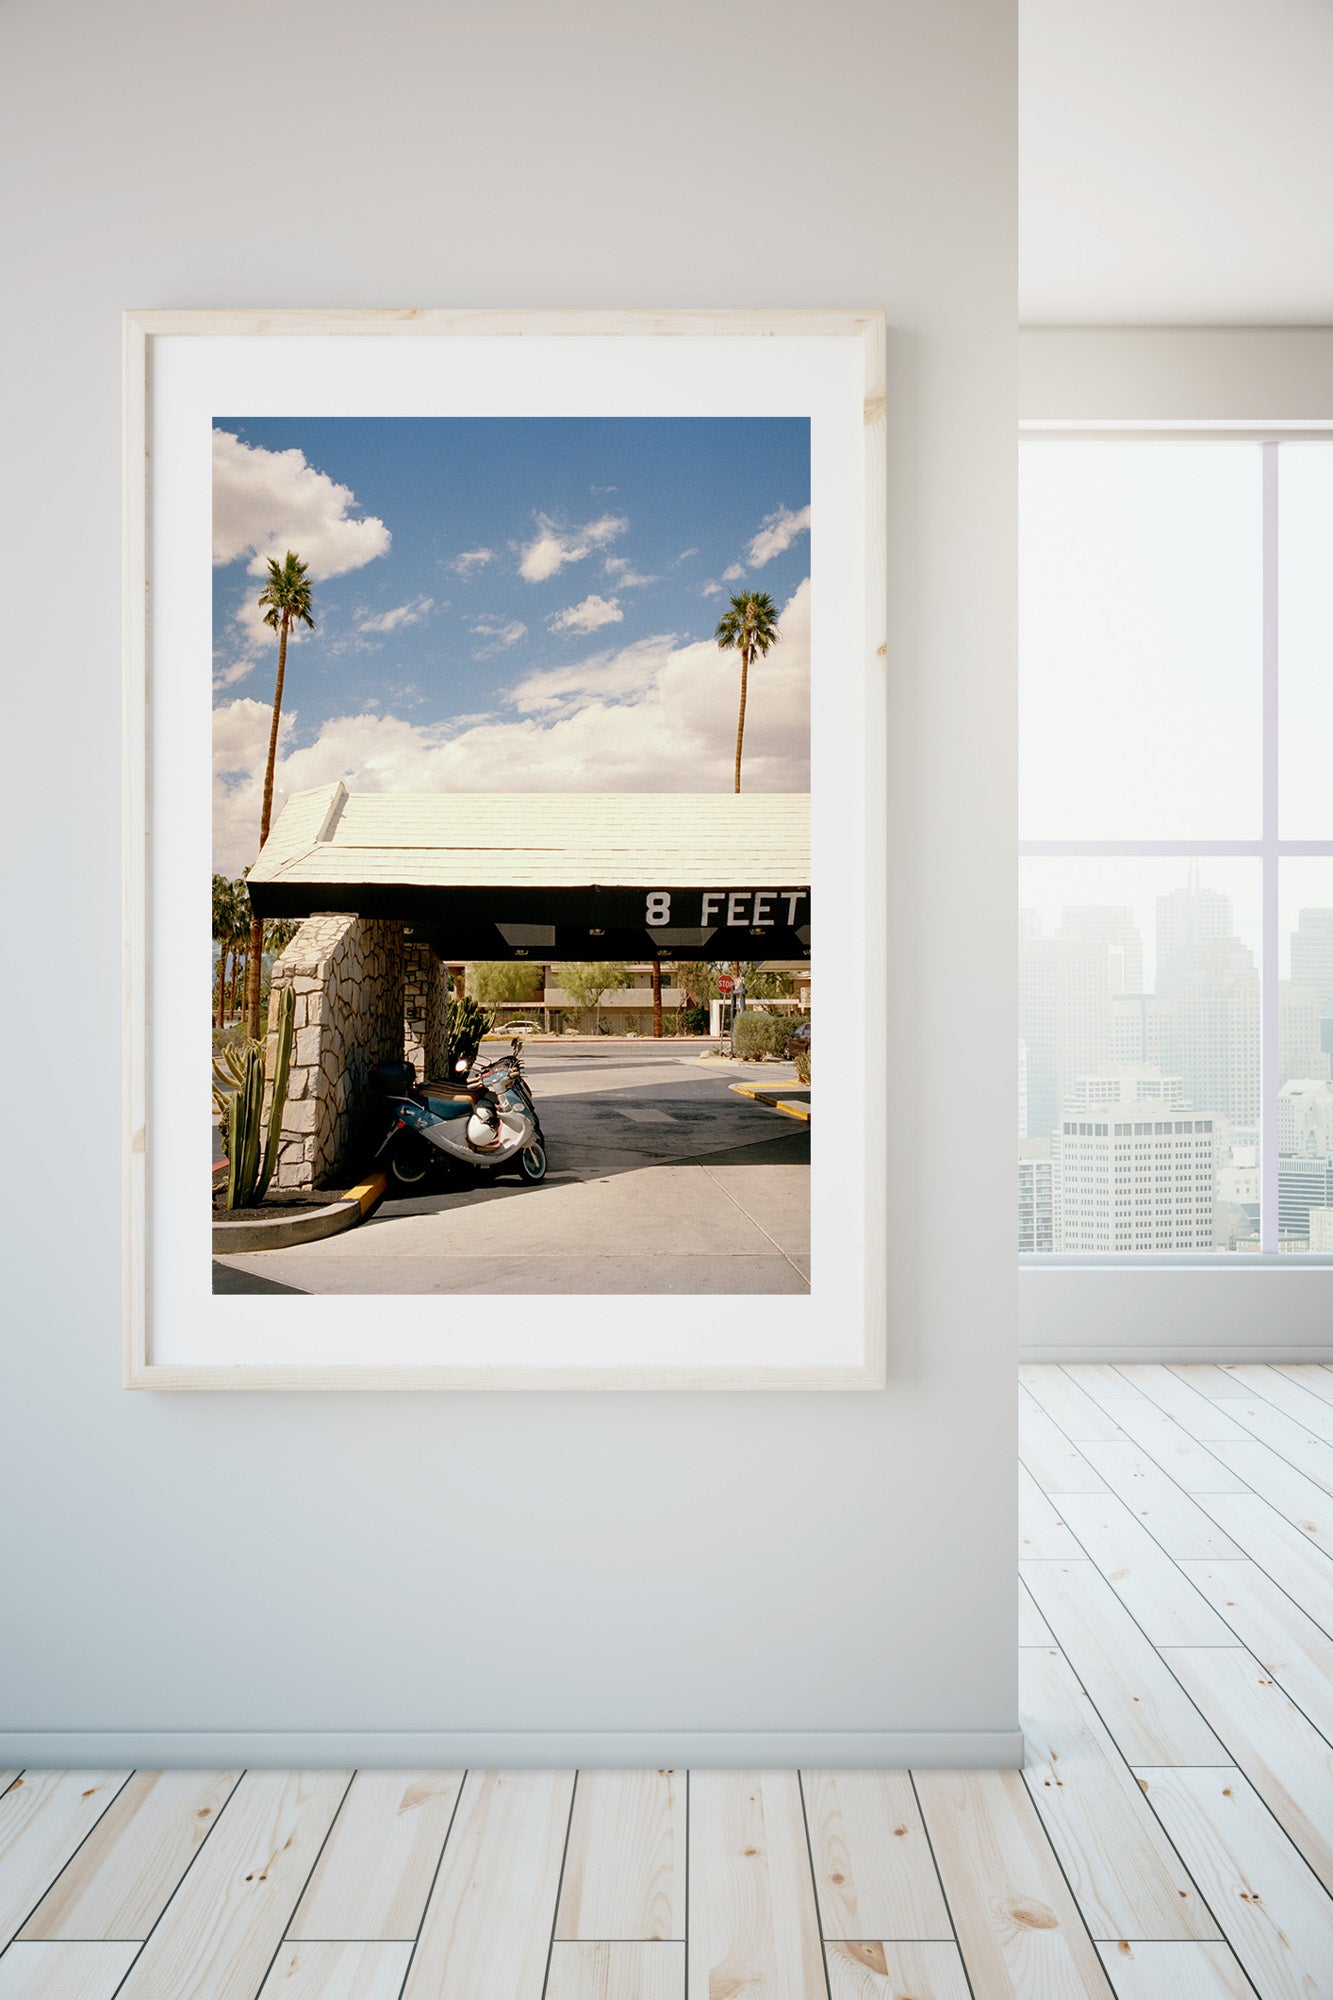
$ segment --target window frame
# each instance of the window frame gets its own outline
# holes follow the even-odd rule
[[[1282,963],[1278,881],[1286,858],[1333,858],[1333,840],[1285,840],[1279,833],[1279,468],[1282,444],[1333,443],[1333,420],[1214,420],[1210,418],[1064,420],[1026,414],[1018,428],[1021,444],[1075,442],[1246,443],[1261,449],[1261,831],[1257,840],[1020,840],[1020,858],[1250,858],[1261,867],[1259,1059],[1261,1102],[1261,1251],[1019,1252],[1022,1356],[1043,1359],[1167,1360],[1213,1354],[1227,1358],[1333,1358],[1333,1254],[1277,1249],[1279,1226],[1279,972]],[[1025,407],[1033,403],[1033,375],[1091,379],[1104,395],[1127,358],[1160,371],[1159,395],[1190,355],[1229,358],[1224,332],[1104,330],[1085,336],[1044,328],[1025,336]],[[1315,389],[1323,406],[1333,409],[1333,331],[1318,350]],[[1254,335],[1273,372],[1292,348],[1281,333],[1270,343]],[[1044,368],[1030,364],[1034,339]],[[1283,1274],[1281,1295],[1273,1293],[1275,1271]]]
[[[1019,840],[1019,859],[1028,860],[1257,860],[1261,871],[1259,981],[1259,1252],[1168,1250],[1161,1252],[1088,1252],[1084,1250],[1020,1250],[1020,1268],[1040,1268],[1049,1264],[1186,1264],[1245,1256],[1246,1266],[1290,1264],[1293,1253],[1279,1250],[1277,1099],[1279,1088],[1279,979],[1282,975],[1279,888],[1282,860],[1333,860],[1333,840],[1283,840],[1279,831],[1279,519],[1282,513],[1278,455],[1284,443],[1333,441],[1333,423],[1296,426],[1217,424],[1025,424],[1018,427],[1021,444],[1152,442],[1156,444],[1253,444],[1261,456],[1261,737],[1259,749],[1261,824],[1258,840]],[[1301,1265],[1333,1267],[1333,1253],[1300,1251]]]

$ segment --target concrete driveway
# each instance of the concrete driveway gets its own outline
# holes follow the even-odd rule
[[[795,1076],[787,1065],[702,1061],[655,1046],[621,1043],[571,1052],[533,1045],[526,1064],[546,1135],[550,1172],[541,1187],[527,1188],[514,1181],[387,1201],[357,1229],[307,1246],[214,1260],[214,1290],[365,1294],[777,1294],[809,1291],[809,1128],[731,1092],[732,1082],[781,1083]]]

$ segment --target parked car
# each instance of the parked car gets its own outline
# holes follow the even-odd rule
[[[498,1026],[496,1032],[501,1032],[507,1035],[519,1035],[532,1034],[541,1032],[540,1024],[534,1021],[525,1020],[506,1021]]]
[[[808,1018],[797,1024],[788,1037],[785,1045],[784,1054],[787,1060],[794,1061],[800,1056],[809,1054],[811,1046],[811,1023]]]

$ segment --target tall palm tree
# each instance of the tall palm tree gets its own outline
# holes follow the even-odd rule
[[[216,1026],[220,1029],[225,1026],[226,980],[229,959],[234,953],[236,937],[236,901],[232,885],[224,876],[214,873],[212,879],[212,937],[218,948],[216,1007]]]
[[[278,633],[278,662],[262,799],[260,838],[261,852],[270,830],[276,756],[279,734],[288,640],[292,627],[299,622],[314,630],[311,589],[307,565],[288,549],[282,562],[269,558],[267,579],[257,601],[265,611],[264,622]],[[260,992],[263,945],[263,922],[257,917],[252,918],[247,984],[247,1027],[252,1040],[260,1038]]]
[[[741,660],[741,672],[738,723],[735,748],[734,791],[739,794],[741,787],[741,765],[749,670],[753,659],[764,656],[778,638],[778,612],[770,596],[765,592],[748,591],[732,597],[729,607],[718,625],[715,636],[719,649],[738,649]]]

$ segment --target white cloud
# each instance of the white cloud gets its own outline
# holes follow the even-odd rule
[[[353,518],[355,494],[309,464],[299,448],[277,452],[247,445],[231,432],[213,431],[213,563],[217,567],[250,555],[249,573],[264,576],[269,558],[281,559],[289,548],[306,562],[313,580],[330,578],[355,570],[387,552],[392,538],[386,525],[377,517]]]
[[[743,578],[746,572],[743,566],[738,563],[733,563],[722,572],[722,582],[732,582]]]
[[[450,569],[464,579],[494,560],[496,552],[489,548],[479,548],[462,552],[447,565]]]
[[[724,586],[717,580],[710,580],[703,585],[701,594],[707,597],[719,594]]]
[[[458,718],[446,725],[416,725],[393,715],[366,713],[324,723],[311,745],[287,749],[293,716],[286,716],[276,782],[276,803],[291,793],[341,778],[350,789],[364,791],[730,791],[738,680],[736,660],[708,640],[677,647],[666,640],[650,641],[549,676],[533,676],[509,697],[524,712],[516,720]],[[744,752],[744,787],[754,791],[804,791],[809,783],[809,582],[801,584],[780,615],[781,640],[752,672]],[[233,875],[254,858],[269,708],[240,697],[215,711],[216,765],[225,776],[215,778],[216,866]]]
[[[537,518],[538,534],[520,550],[519,574],[527,581],[533,583],[544,581],[557,574],[565,565],[585,559],[594,550],[613,540],[629,526],[624,517],[606,515],[579,528],[561,529],[550,517],[539,514]]]
[[[487,645],[475,651],[473,657],[479,660],[485,659],[516,644],[527,635],[528,627],[519,620],[507,621],[495,616],[488,616],[478,620],[471,628],[473,635],[489,641]]]
[[[413,600],[378,614],[365,617],[358,623],[357,630],[364,634],[387,634],[423,622],[434,608],[434,599],[424,596],[419,596]]]
[[[623,622],[624,614],[617,601],[593,593],[577,604],[569,607],[547,620],[552,632],[571,631],[581,633],[589,633],[607,624]]]
[[[614,577],[616,589],[648,586],[658,581],[657,576],[638,573],[633,568],[628,558],[620,557],[608,557],[603,564],[604,573]]]
[[[761,567],[786,550],[799,534],[809,530],[812,510],[808,505],[795,513],[781,504],[776,511],[766,517],[760,529],[750,542],[748,550],[748,561],[755,568]]]
[[[673,566],[678,565],[693,557],[698,555],[701,551],[696,547],[691,547],[684,550],[673,559]]]
[[[535,672],[506,693],[505,701],[522,712],[552,715],[572,710],[593,700],[613,699],[638,694],[651,687],[662,670],[675,642],[672,634],[643,639],[613,652],[601,652],[569,666]]]
[[[225,667],[220,667],[215,671],[212,686],[217,690],[237,684],[254,670],[258,662],[252,659],[242,658]]]

